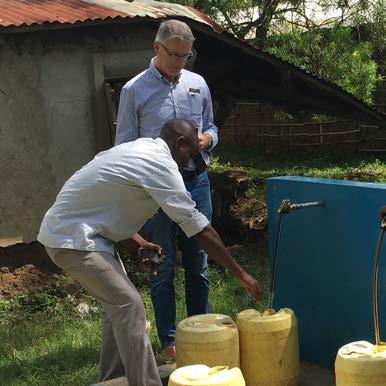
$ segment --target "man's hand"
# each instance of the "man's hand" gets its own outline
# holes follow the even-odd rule
[[[148,249],[155,250],[159,256],[161,254],[162,250],[161,246],[158,245],[150,242],[146,240],[141,236],[137,233],[135,233],[130,237],[140,248],[144,249]]]
[[[150,273],[154,276],[158,275],[157,274],[157,269],[162,262],[164,258],[161,253],[163,251],[159,245],[148,242],[146,242],[146,248],[142,247],[138,249],[139,265],[141,270]]]
[[[245,271],[243,271],[238,275],[238,279],[241,285],[253,298],[256,302],[259,302],[261,298],[261,289],[259,284],[257,280],[255,279]]]
[[[386,217],[386,206],[385,206],[381,208],[380,209],[380,215],[381,219],[385,219]]]
[[[141,270],[149,272],[153,275],[157,275],[157,269],[162,260],[161,254],[162,250],[161,246],[150,242],[146,240],[141,236],[137,232],[130,237],[137,245],[141,247],[138,250],[138,256],[139,260],[138,262]],[[154,258],[154,252],[158,256]]]
[[[199,245],[207,252],[210,257],[214,258],[216,262],[227,268],[230,272],[236,276],[239,281],[241,286],[252,296],[254,300],[258,302],[261,297],[261,290],[258,281],[242,269],[240,266],[230,254],[224,245],[220,237],[211,225],[207,225],[203,230],[194,236]]]
[[[148,249],[156,251],[157,254],[160,255],[161,255],[162,251],[162,247],[160,245],[149,242],[145,240],[142,244],[141,247],[143,249]]]
[[[212,139],[211,135],[207,134],[198,134],[199,146],[200,150],[204,150],[210,147],[212,143]]]

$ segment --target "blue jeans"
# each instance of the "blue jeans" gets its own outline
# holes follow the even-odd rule
[[[160,209],[155,216],[145,224],[145,236],[148,240],[161,246],[166,258],[157,271],[157,276],[151,276],[150,281],[151,293],[157,329],[162,348],[174,344],[176,311],[174,282],[173,284],[176,259],[176,236],[178,236],[179,245],[182,255],[182,261],[185,271],[185,293],[187,312],[188,316],[207,313],[209,311],[208,298],[209,288],[207,254],[197,243],[194,238],[188,239],[181,229]],[[196,208],[211,221],[212,215],[212,206],[209,180],[206,171],[195,178],[184,181],[187,189],[196,203]]]

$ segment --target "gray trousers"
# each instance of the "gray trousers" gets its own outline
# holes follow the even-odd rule
[[[101,303],[103,308],[102,319],[102,340],[101,347],[99,381],[102,381],[126,375],[129,386],[158,386],[162,385],[158,372],[149,337],[146,332],[146,316],[144,306],[140,295],[126,274],[120,262],[112,254],[105,252],[91,252],[66,249],[54,249],[45,247],[54,263],[67,272],[75,279],[94,297]]]

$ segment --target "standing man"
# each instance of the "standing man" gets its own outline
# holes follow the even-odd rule
[[[152,45],[156,55],[151,61],[149,68],[129,81],[122,89],[117,121],[116,145],[142,137],[157,138],[164,123],[170,119],[179,118],[188,120],[197,131],[200,151],[181,173],[186,187],[196,204],[196,208],[211,222],[212,210],[209,180],[205,168],[209,163],[209,154],[218,142],[217,129],[213,122],[212,100],[207,84],[201,76],[184,69],[186,62],[191,59],[194,37],[188,25],[178,20],[168,20],[161,24]],[[147,239],[161,246],[166,256],[165,260],[158,271],[158,275],[150,278],[151,292],[157,328],[163,354],[171,359],[175,358],[175,348],[174,344],[176,311],[174,286],[173,282],[176,258],[176,235],[179,235],[179,247],[182,253],[182,260],[185,270],[185,289],[187,312],[189,316],[208,312],[208,296],[209,288],[207,254],[194,239],[188,239],[179,229],[177,224],[168,218],[161,209],[145,226],[145,232]]]
[[[43,244],[52,260],[75,279],[102,304],[102,338],[99,381],[126,375],[129,386],[162,386],[149,338],[146,332],[146,318],[144,306],[139,294],[127,276],[119,260],[113,256],[113,241],[118,241],[132,237],[140,246],[161,252],[159,246],[146,241],[136,233],[160,206],[183,230],[187,237],[195,237],[198,243],[210,253],[216,261],[229,269],[238,278],[240,285],[258,301],[260,297],[260,289],[257,281],[242,269],[227,251],[217,233],[209,224],[208,219],[195,208],[195,203],[187,192],[179,171],[198,151],[198,140],[195,130],[188,121],[172,120],[163,126],[159,139],[144,138],[118,146],[99,154],[70,178],[60,191],[53,206],[45,214],[37,239]]]

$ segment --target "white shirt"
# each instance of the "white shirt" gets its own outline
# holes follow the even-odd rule
[[[54,204],[47,212],[42,222],[37,240],[50,248],[66,248],[80,250],[113,252],[112,241],[119,241],[128,238],[138,231],[148,219],[152,217],[159,207],[174,221],[179,225],[189,238],[205,228],[209,223],[208,219],[195,208],[195,203],[186,189],[182,177],[166,143],[161,139],[142,138],[135,141],[121,144],[109,150],[100,153],[91,161],[72,176],[65,184],[59,193]]]

